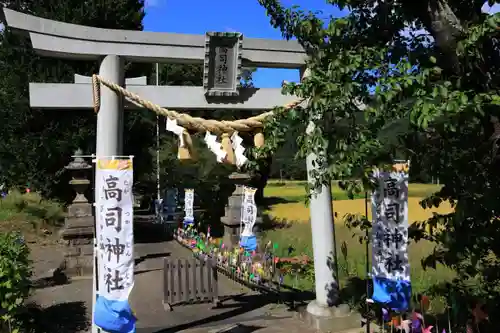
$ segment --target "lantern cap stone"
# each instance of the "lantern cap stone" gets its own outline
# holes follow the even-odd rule
[[[92,168],[92,166],[86,162],[84,158],[82,157],[83,153],[82,149],[77,149],[74,154],[73,158],[74,158],[66,167],[65,165],[65,169],[70,170],[84,170]]]

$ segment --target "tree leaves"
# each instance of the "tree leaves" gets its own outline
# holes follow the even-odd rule
[[[418,169],[439,178],[444,187],[440,192],[423,201],[423,205],[436,205],[445,200],[452,201],[456,208],[455,214],[436,216],[416,226],[412,234],[416,239],[429,238],[438,244],[436,250],[423,263],[427,265],[441,262],[455,269],[462,282],[477,279],[482,273],[500,265],[499,261],[500,225],[494,223],[500,215],[498,210],[500,179],[498,171],[499,161],[491,151],[497,151],[491,139],[500,127],[494,120],[499,116],[500,58],[499,32],[500,15],[480,15],[482,2],[473,1],[441,0],[439,8],[429,8],[427,2],[403,1],[398,3],[369,1],[328,1],[341,8],[348,6],[351,14],[341,18],[330,17],[326,25],[312,13],[285,8],[276,0],[260,0],[274,26],[280,28],[285,38],[295,37],[311,56],[307,64],[311,75],[300,84],[286,86],[283,90],[311,100],[308,107],[301,110],[300,117],[288,117],[282,125],[277,120],[268,126],[269,135],[281,136],[281,125],[288,129],[314,121],[315,130],[307,135],[303,133],[299,139],[301,158],[311,153],[320,154],[327,142],[326,156],[322,157],[322,171],[314,173],[315,187],[328,180],[360,177],[374,165],[390,163],[395,158],[411,159]],[[492,290],[500,279],[484,281],[484,290]],[[429,226],[434,230],[431,236],[424,232]],[[417,34],[425,26],[428,30]]]
[[[70,177],[63,171],[76,148],[81,148],[89,154],[95,151],[95,138],[96,118],[92,111],[76,111],[32,110],[29,106],[28,82],[73,82],[74,74],[91,75],[98,71],[98,64],[94,62],[83,62],[40,57],[32,51],[29,38],[15,34],[7,28],[0,35],[0,102],[2,106],[0,113],[0,128],[2,135],[0,146],[0,183],[4,183],[8,186],[25,186],[29,183],[32,188],[48,195],[68,200],[73,196],[71,187],[66,184]],[[141,30],[142,24],[144,0],[117,0],[112,7],[101,1],[67,1],[63,4],[49,0],[45,1],[5,1],[4,6],[46,18],[62,21],[99,27]],[[143,127],[132,126],[135,120],[127,118],[132,121],[125,126],[130,130],[125,132],[125,138],[131,134],[135,136],[143,131]],[[141,161],[141,149],[137,149],[133,154]],[[139,66],[127,66],[132,73]]]
[[[19,234],[13,232],[0,234],[0,329],[4,328],[14,330],[18,330],[17,316],[21,313],[24,300],[29,296],[31,271],[29,256],[29,249],[27,245]]]

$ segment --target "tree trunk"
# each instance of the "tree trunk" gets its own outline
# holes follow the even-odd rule
[[[463,32],[462,24],[450,7],[447,1],[443,0],[430,0],[427,6],[427,15],[428,15],[426,24],[427,28],[432,34],[438,46],[449,60],[449,67],[454,73],[459,75],[461,70],[457,52],[457,40]]]
[[[257,205],[262,205],[264,198],[264,190],[267,184],[271,171],[272,157],[269,157],[257,162],[259,162],[259,171],[255,176],[252,181],[252,186],[256,188],[255,201]]]

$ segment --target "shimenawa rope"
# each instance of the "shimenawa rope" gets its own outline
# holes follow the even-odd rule
[[[97,114],[100,108],[100,83],[112,90],[122,95],[135,104],[151,110],[160,115],[177,120],[178,124],[188,129],[203,132],[209,131],[218,134],[226,133],[231,134],[235,131],[242,132],[250,132],[263,127],[263,123],[265,119],[273,115],[274,111],[269,111],[253,117],[231,121],[221,121],[210,119],[206,119],[199,117],[193,117],[187,114],[178,112],[173,110],[169,110],[151,102],[143,99],[136,94],[131,92],[116,84],[107,80],[100,76],[95,74],[92,76],[93,92],[93,99],[94,109]],[[302,103],[304,99],[299,99],[283,106],[286,109],[291,109]]]

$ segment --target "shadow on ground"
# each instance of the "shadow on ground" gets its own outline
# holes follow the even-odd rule
[[[162,252],[160,253],[154,253],[145,255],[135,259],[135,265],[137,265],[146,260],[150,259],[154,259],[161,258],[170,257],[171,253],[169,252]]]
[[[314,298],[314,294],[310,292],[292,292],[287,292],[263,294],[257,294],[249,295],[245,294],[230,296],[225,299],[221,299],[221,303],[217,309],[229,310],[202,319],[171,327],[157,330],[145,329],[138,330],[138,332],[171,333],[175,333],[194,328],[198,328],[206,326],[216,325],[236,325],[226,332],[254,332],[262,327],[246,326],[239,323],[243,321],[243,315],[271,304],[286,304],[289,311],[295,311],[297,307]],[[182,311],[182,307],[179,307],[178,311]],[[176,309],[175,306],[173,312],[175,313]],[[248,319],[257,319],[253,317]]]
[[[21,319],[25,324],[27,328],[26,332],[49,333],[73,333],[87,330],[90,326],[90,322],[86,315],[87,311],[84,302],[68,302],[54,305],[46,308],[42,308],[35,304],[29,304],[26,311]]]
[[[262,222],[259,226],[260,231],[264,231],[277,230],[286,229],[290,228],[293,222],[290,221],[286,219],[281,219],[270,216],[269,214],[263,213],[262,216]]]
[[[171,240],[172,236],[170,232],[168,232],[166,225],[153,223],[153,217],[146,217],[143,219],[134,219],[134,243],[159,243]]]
[[[220,332],[229,333],[251,333],[259,330],[265,327],[260,326],[250,325],[249,325],[237,324],[235,325],[227,328]]]
[[[66,276],[61,268],[56,268],[52,274],[52,275],[45,277],[40,278],[33,280],[31,287],[34,289],[38,289],[56,286],[59,285],[65,285],[70,283],[70,279]]]
[[[285,198],[279,197],[267,197],[263,198],[262,204],[261,207],[266,210],[271,208],[274,205],[281,204],[294,203],[302,201],[300,200],[304,201],[305,197],[306,196],[299,196],[295,197],[289,197]]]

